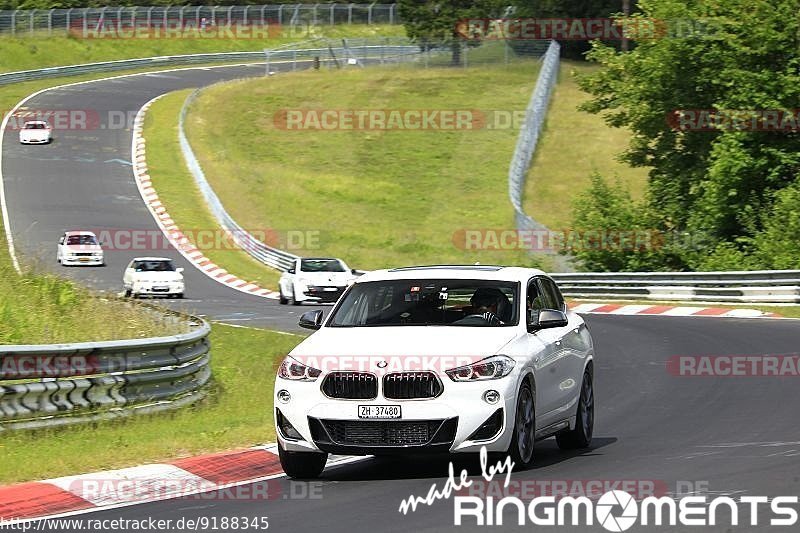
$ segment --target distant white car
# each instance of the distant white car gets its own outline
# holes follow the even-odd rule
[[[143,295],[175,297],[183,298],[185,287],[183,273],[184,269],[175,267],[172,259],[161,257],[139,257],[133,259],[126,268],[123,277],[123,285],[126,296],[138,297]]]
[[[97,237],[94,233],[87,231],[66,231],[59,239],[57,247],[57,262],[64,266],[76,265],[85,266],[104,266],[104,253],[100,243]]]
[[[326,303],[336,302],[350,283],[357,277],[355,271],[349,268],[342,260],[334,258],[300,258],[295,261],[294,267],[283,273],[279,280],[280,304],[286,304],[290,302],[294,305],[299,305],[303,302]]]
[[[49,144],[52,140],[52,129],[46,121],[28,121],[24,123],[23,127],[20,131],[19,136],[20,143],[25,144]]]

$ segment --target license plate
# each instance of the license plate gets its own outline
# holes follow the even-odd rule
[[[79,258],[79,261],[82,262],[89,262],[90,260],[89,258],[83,257],[84,258]]]
[[[170,289],[167,287],[153,287],[152,291],[166,292]]]
[[[401,418],[401,407],[394,405],[358,405],[358,417],[364,419],[397,419]]]

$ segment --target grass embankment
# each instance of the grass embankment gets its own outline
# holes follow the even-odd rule
[[[338,25],[316,27],[309,31],[286,33],[263,39],[234,39],[216,38],[212,39],[180,38],[84,38],[65,34],[49,36],[45,33],[39,35],[14,37],[6,35],[0,37],[0,72],[4,72],[134,58],[203,53],[243,51],[260,51],[290,43],[317,37],[342,38],[405,36],[403,25]]]
[[[458,232],[465,229],[509,229],[515,227],[507,190],[507,171],[518,133],[514,128],[463,130],[287,130],[276,125],[273,117],[283,110],[524,110],[539,71],[536,61],[471,69],[413,69],[404,67],[305,72],[271,78],[230,83],[207,90],[191,108],[187,124],[188,135],[207,176],[229,213],[244,227],[319,232],[319,246],[296,250],[299,255],[330,255],[342,257],[355,267],[368,269],[419,263],[489,263],[534,264],[529,254],[517,251],[473,251],[458,245]]]
[[[536,220],[554,230],[563,230],[571,227],[573,207],[571,201],[588,187],[592,173],[596,172],[610,179],[619,178],[620,182],[629,188],[634,199],[639,199],[644,193],[647,177],[647,168],[630,168],[616,158],[628,147],[630,132],[623,128],[610,128],[600,116],[580,111],[576,108],[588,99],[588,95],[580,90],[576,82],[576,76],[585,75],[599,68],[597,65],[563,60],[559,74],[559,80],[553,94],[546,120],[544,132],[539,141],[527,179],[524,199],[525,211]]]
[[[144,463],[161,461],[180,456],[227,450],[274,441],[272,406],[273,379],[278,361],[300,341],[302,337],[255,329],[250,329],[214,324],[211,338],[214,384],[210,396],[198,404],[172,413],[140,417],[88,426],[79,426],[53,431],[4,433],[0,439],[0,483],[7,484],[21,481],[131,466]]]
[[[159,197],[176,223],[193,243],[198,246],[195,237],[199,231],[205,232],[219,228],[213,216],[206,207],[205,202],[185,164],[178,140],[178,119],[183,103],[192,90],[173,92],[155,102],[146,115],[144,130],[144,136],[147,142],[147,155],[148,171]],[[279,272],[264,266],[241,249],[210,246],[201,246],[203,253],[210,259],[238,277],[265,287],[277,287]]]

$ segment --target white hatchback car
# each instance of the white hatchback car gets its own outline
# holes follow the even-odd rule
[[[555,435],[561,448],[582,448],[590,445],[594,426],[593,341],[582,317],[568,310],[556,284],[542,271],[524,268],[485,266],[434,266],[375,271],[365,274],[351,285],[324,321],[320,309],[303,314],[299,325],[317,331],[293,349],[280,366],[275,384],[275,418],[281,463],[289,477],[312,478],[322,473],[328,453],[351,455],[404,454],[430,452],[479,452],[484,445],[488,452],[509,453],[518,468],[532,465],[534,442]]]
[[[19,133],[19,139],[21,144],[49,144],[52,140],[52,130],[46,121],[40,121],[26,121]]]
[[[57,247],[57,262],[64,266],[76,265],[85,266],[104,266],[104,252],[100,243],[97,237],[94,233],[87,231],[66,231],[59,239]]]
[[[332,303],[337,301],[347,287],[358,275],[340,259],[332,258],[297,258],[292,268],[282,274],[279,280],[279,302],[284,305],[290,302],[294,305],[299,305],[304,302],[323,303]]]
[[[139,257],[133,259],[126,268],[123,277],[123,286],[126,296],[138,297],[145,295],[183,298],[185,289],[183,273],[184,269],[175,267],[172,259],[161,257]]]

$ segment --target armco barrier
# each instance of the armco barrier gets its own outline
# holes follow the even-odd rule
[[[143,339],[46,345],[0,345],[0,432],[15,429],[31,429],[81,423],[173,409],[195,402],[206,395],[205,386],[211,378],[209,343],[210,325],[202,319],[191,317],[192,332],[172,336]]]
[[[578,298],[667,300],[686,301],[703,301],[725,303],[800,303],[800,271],[796,270],[781,271],[680,272],[631,272],[609,273],[564,273],[552,275],[565,295]]]

